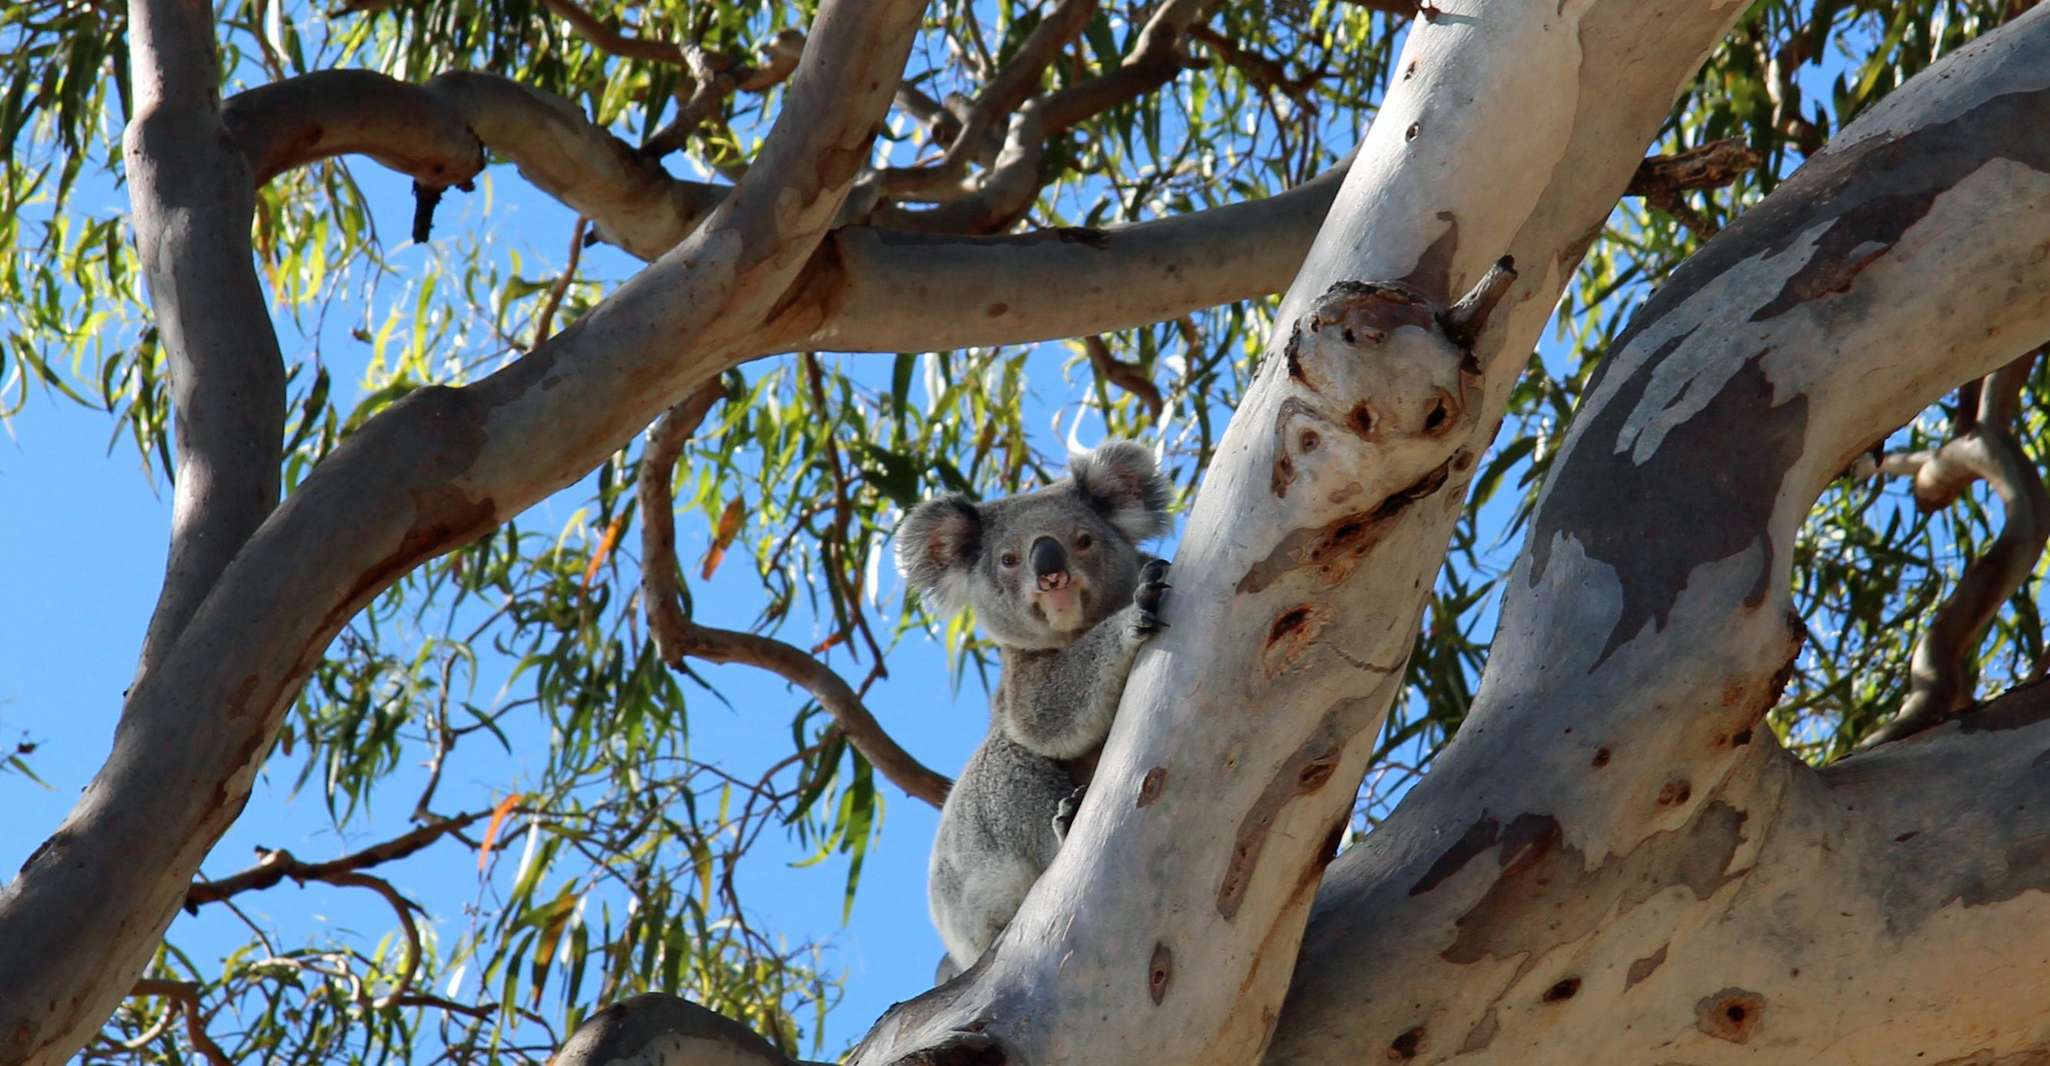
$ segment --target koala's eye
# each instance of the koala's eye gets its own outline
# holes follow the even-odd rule
[[[1018,555],[1015,552],[1007,551],[1000,555],[1000,562],[1003,567],[1007,569],[1016,568],[1019,564],[1020,560]]]
[[[1075,540],[1075,546],[1077,551],[1088,551],[1093,545],[1093,538],[1091,534],[1085,531],[1078,534]]]

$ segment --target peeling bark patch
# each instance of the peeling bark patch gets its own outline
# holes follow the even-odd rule
[[[1314,386],[1309,386],[1300,361],[1300,348],[1302,329],[1300,320],[1292,329],[1283,351],[1285,365],[1289,378],[1303,383],[1314,390]]]
[[[1389,1045],[1387,1057],[1390,1061],[1405,1061],[1413,1059],[1423,1050],[1426,1033],[1425,1027],[1419,1025],[1403,1032],[1394,1038]]]
[[[1669,944],[1662,944],[1655,952],[1648,956],[1633,961],[1626,972],[1625,991],[1647,978],[1663,964],[1667,957]]]
[[[1431,891],[1458,872],[1472,859],[1496,844],[1499,836],[1499,823],[1496,819],[1484,816],[1475,821],[1461,837],[1435,860],[1425,873],[1407,892],[1412,897]]]
[[[1282,402],[1277,412],[1273,430],[1274,465],[1269,486],[1276,497],[1284,497],[1297,476],[1293,450],[1309,453],[1321,445],[1321,438],[1314,424],[1330,424],[1328,419],[1298,397],[1289,397]],[[1291,362],[1291,374],[1299,376],[1300,368]],[[1307,422],[1312,424],[1298,427],[1300,422]]]
[[[1161,1005],[1172,981],[1173,971],[1172,951],[1163,943],[1156,943],[1149,966],[1148,975],[1148,993],[1154,1005]]]
[[[1582,983],[1579,977],[1575,976],[1560,980],[1546,990],[1541,997],[1542,1001],[1549,1004],[1562,1002],[1570,999],[1577,995]]]
[[[1576,540],[1589,558],[1611,566],[1621,587],[1621,611],[1593,665],[1598,666],[1648,624],[1661,628],[1697,568],[1759,548],[1757,578],[1744,603],[1752,607],[1764,602],[1773,568],[1768,528],[1780,485],[1802,449],[1807,426],[1808,398],[1798,395],[1774,405],[1772,384],[1760,365],[1765,351],[1751,357],[1691,418],[1669,430],[1655,452],[1641,464],[1618,444],[1658,366],[1692,334],[1692,330],[1663,344],[1603,405],[1582,415],[1588,427],[1568,452],[1531,535],[1530,584],[1536,587],[1548,567],[1556,540]]]
[[[1260,655],[1262,676],[1269,681],[1296,665],[1324,631],[1332,616],[1329,609],[1306,603],[1291,608],[1279,615],[1271,625]]]
[[[1765,1002],[1761,995],[1739,988],[1731,987],[1697,1001],[1697,1029],[1713,1038],[1739,1044],[1747,1043],[1757,1032],[1762,1024]]]
[[[1327,326],[1338,325],[1348,333],[1347,344],[1358,344],[1358,339],[1351,331],[1360,331],[1377,341],[1399,328],[1411,327],[1438,331],[1433,301],[1423,292],[1405,283],[1380,283],[1343,279],[1332,284],[1313,304],[1307,318],[1308,332],[1317,333]]]
[[[1277,771],[1239,825],[1232,853],[1219,884],[1216,906],[1221,917],[1229,921],[1235,918],[1273,824],[1287,804],[1318,789],[1332,776],[1346,746],[1372,718],[1378,704],[1369,698],[1341,700],[1327,708],[1315,729]],[[1313,884],[1321,864],[1313,865],[1305,874],[1306,879]]]
[[[2050,174],[2050,140],[2042,137],[2042,116],[2050,106],[2050,87],[1995,96],[1943,123],[1932,123],[1902,136],[1870,138],[1841,151],[1823,151],[1783,183],[1772,204],[1760,203],[1719,232],[1715,248],[1705,247],[1672,274],[1610,348],[1619,353],[1647,326],[1658,322],[1741,262],[1777,256],[1822,224],[1829,224],[1805,270],[1831,270],[1826,264],[1875,241],[1888,244],[1924,215],[1932,200],[1993,159],[2007,159]],[[1752,318],[1768,317],[1780,297],[1774,296]]]
[[[1440,305],[1450,303],[1454,295],[1451,289],[1451,268],[1459,247],[1459,225],[1455,214],[1449,211],[1439,211],[1435,217],[1446,224],[1446,229],[1423,252],[1408,276],[1402,279],[1403,283],[1421,292]]]
[[[1491,1007],[1467,1034],[1458,1050],[1458,1054],[1466,1054],[1481,1051],[1489,1046],[1499,1030],[1499,1019],[1495,1010]]]
[[[1301,567],[1313,568],[1320,583],[1334,586],[1344,581],[1363,558],[1379,543],[1391,520],[1412,504],[1435,493],[1448,479],[1452,459],[1448,459],[1370,510],[1348,514],[1322,527],[1296,530],[1285,537],[1268,556],[1253,565],[1235,587],[1239,594],[1262,592],[1282,576]]]
[[[1157,766],[1148,771],[1143,777],[1135,805],[1138,808],[1144,808],[1157,801],[1163,789],[1167,774],[1165,768]]]
[[[1614,854],[1590,869],[1583,851],[1564,843],[1554,822],[1540,836],[1536,830],[1553,819],[1533,815],[1521,851],[1512,851],[1510,833],[1503,836],[1503,868],[1484,896],[1455,923],[1459,934],[1440,957],[1455,964],[1539,954],[1558,945],[1576,941],[1660,893],[1680,889],[1703,901],[1746,871],[1724,872],[1743,840],[1746,814],[1720,801],[1705,804],[1682,826],[1648,836],[1629,852]],[[1546,921],[1531,922],[1531,914],[1545,914]]]

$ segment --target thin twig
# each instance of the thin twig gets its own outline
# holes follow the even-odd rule
[[[328,862],[305,863],[282,849],[262,851],[257,865],[221,880],[196,880],[188,889],[184,905],[189,913],[203,905],[224,900],[244,892],[270,888],[289,878],[300,883],[311,881],[342,884],[337,878],[415,854],[445,836],[490,816],[488,809],[427,823],[399,836]]]
[[[553,320],[564,298],[578,271],[587,228],[590,220],[580,215],[574,224],[566,266],[551,286],[536,323],[533,340],[528,350],[538,347],[551,336]]]
[[[191,982],[163,979],[143,978],[136,981],[128,995],[135,996],[161,996],[170,998],[174,1008],[182,1011],[186,1018],[188,1036],[195,1050],[205,1057],[212,1066],[232,1066],[232,1059],[205,1033],[203,1017],[200,1012],[199,986]]]

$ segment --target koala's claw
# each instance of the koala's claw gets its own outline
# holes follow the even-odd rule
[[[1063,842],[1071,829],[1086,792],[1086,786],[1076,788],[1058,803],[1052,822],[1057,841]]]
[[[1163,594],[1172,587],[1163,580],[1167,573],[1170,564],[1167,560],[1155,558],[1147,562],[1142,569],[1140,582],[1134,594],[1133,602],[1138,612],[1133,629],[1138,636],[1148,636],[1162,629],[1169,628],[1169,624],[1159,617]]]

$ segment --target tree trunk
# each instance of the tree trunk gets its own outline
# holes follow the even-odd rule
[[[2022,689],[1955,723],[1817,772],[1785,754],[1761,724],[1801,643],[1789,606],[1789,547],[1812,500],[1850,460],[1954,385],[2006,364],[2050,333],[2050,12],[2039,11],[1942,62],[1844,132],[1836,145],[1689,261],[1619,340],[1560,457],[1517,570],[1479,698],[1460,734],[1387,823],[1329,869],[1267,1057],[1270,1062],[2037,1062],[2050,1052],[2040,1028],[2050,897],[2050,806],[2039,801],[2050,753],[2050,686]],[[997,948],[966,976],[886,1015],[856,1056],[859,1061],[1070,1061],[1131,1057],[1242,1061],[1263,1030],[1273,975],[1294,944],[1290,915],[1314,881],[1335,779],[1353,781],[1357,730],[1378,716],[1439,543],[1458,467],[1423,493],[1384,495],[1434,455],[1415,440],[1324,466],[1315,457],[1358,446],[1323,411],[1341,382],[1385,412],[1407,382],[1340,377],[1323,310],[1262,376],[1206,484],[1177,571],[1176,629],[1142,661],[1072,842]],[[636,1001],[609,1010],[563,1062],[710,1060],[629,1021],[654,1005]],[[1431,219],[1434,204],[1349,184],[1289,308],[1334,274],[1330,235],[1351,217]],[[1322,506],[1358,479],[1385,500],[1367,553],[1334,553]],[[1497,338],[1551,298],[1525,274],[1512,308]],[[1371,139],[1351,182],[1386,181],[1394,164]],[[1394,328],[1373,366],[1421,367],[1402,339]],[[1377,132],[1409,115],[1392,96]]]
[[[2050,12],[2043,7],[1959,51],[1904,86],[1681,268],[1619,339],[1577,416],[1516,569],[1477,700],[1459,734],[1389,820],[1329,870],[1269,1061],[1329,1064],[1381,1053],[1422,1062],[2040,1062],[2050,1051],[2043,1020],[2050,930],[2050,688],[2022,689],[1953,724],[1817,771],[1786,754],[1761,724],[1801,644],[1800,622],[1789,614],[1793,536],[1821,489],[1858,455],[1951,388],[2011,362],[2050,334]]]

